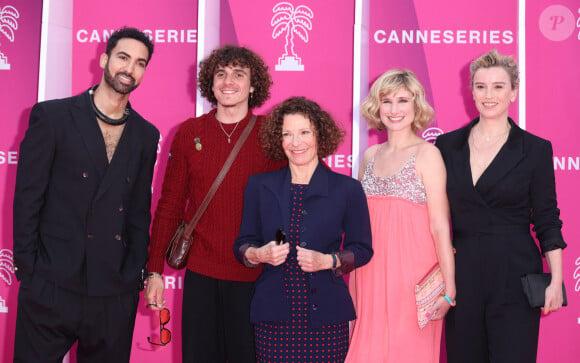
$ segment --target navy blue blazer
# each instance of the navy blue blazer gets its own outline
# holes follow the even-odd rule
[[[32,108],[29,126],[20,147],[13,211],[14,259],[17,277],[25,285],[33,275],[52,281],[65,289],[93,296],[109,296],[139,290],[141,270],[145,265],[148,254],[152,176],[156,160],[159,131],[132,109],[111,162],[107,158],[103,136],[90,105],[88,91],[77,96],[38,103]]]
[[[370,220],[366,198],[359,180],[333,172],[320,162],[313,175],[303,201],[303,218],[300,234],[301,238],[300,245],[305,248],[327,253],[338,251],[342,243],[343,247],[354,259],[353,264],[347,264],[351,269],[368,263],[372,255]],[[240,233],[233,246],[236,257],[243,263],[243,258],[240,254],[240,247],[251,244],[259,247],[274,240],[277,229],[289,230],[291,177],[289,167],[278,170],[252,176],[248,181],[245,192],[243,216]],[[310,320],[313,327],[356,319],[354,306],[344,279],[330,270],[323,270],[309,274],[310,280]],[[252,323],[267,321],[287,321],[290,315],[288,302],[285,296],[283,285],[283,265],[277,266],[265,264],[262,272],[255,284],[255,290],[251,305],[250,319]]]

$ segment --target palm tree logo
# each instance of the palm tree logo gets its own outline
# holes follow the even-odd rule
[[[12,251],[8,249],[2,249],[0,252],[0,278],[6,282],[6,284],[11,285],[12,283],[12,274],[14,274],[14,270],[13,255]]]
[[[0,7],[0,33],[7,37],[10,42],[14,42],[14,31],[18,29],[18,25],[17,20],[19,17],[19,13],[15,7],[9,5],[3,6],[5,7]],[[10,70],[10,65],[6,56],[0,51],[0,70]]]
[[[576,27],[579,28],[578,39],[579,41],[580,39],[580,16],[579,16],[576,22]],[[578,12],[580,15],[580,9],[579,7]]]
[[[273,39],[278,38],[281,34],[286,33],[285,37],[286,41],[283,54],[278,60],[278,64],[274,67],[278,71],[303,71],[304,67],[299,56],[294,52],[294,35],[298,35],[306,44],[309,40],[308,33],[312,28],[312,24],[311,20],[314,16],[313,11],[308,7],[304,5],[297,6],[296,9],[290,2],[280,2],[273,7],[274,15],[271,20],[271,26],[274,27],[272,35]]]

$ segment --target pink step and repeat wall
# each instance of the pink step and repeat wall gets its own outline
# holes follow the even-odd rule
[[[352,148],[353,125],[359,117],[353,114],[353,84],[362,73],[372,82],[385,70],[395,67],[412,69],[419,77],[437,114],[435,122],[423,135],[427,139],[464,125],[476,115],[469,87],[469,61],[492,48],[525,59],[524,84],[519,96],[526,106],[519,110],[515,103],[510,115],[529,131],[552,141],[559,203],[564,223],[564,236],[570,247],[564,252],[564,280],[568,290],[569,308],[542,318],[538,362],[577,362],[580,356],[580,262],[579,231],[574,227],[579,221],[580,148],[577,141],[580,97],[577,87],[580,82],[580,6],[576,0],[537,0],[526,3],[524,28],[518,16],[518,0],[491,0],[479,3],[456,0],[428,1],[364,0],[369,16],[363,23],[363,45],[367,50],[358,68],[354,68],[355,45],[355,1],[268,1],[220,0],[219,22],[209,22],[205,29],[198,29],[198,0],[163,0],[101,0],[96,2],[74,1],[72,28],[72,56],[72,94],[80,93],[98,82],[101,74],[98,58],[111,31],[127,24],[146,30],[156,42],[155,52],[142,84],[131,97],[132,106],[159,128],[162,136],[154,180],[154,210],[161,186],[171,140],[178,123],[195,114],[196,100],[197,44],[209,32],[219,32],[219,44],[237,44],[249,47],[263,56],[271,71],[274,82],[271,100],[258,111],[264,114],[286,97],[299,95],[315,99],[336,118],[348,134],[337,153],[326,160],[333,170],[349,175],[358,150]],[[0,177],[0,332],[0,362],[11,362],[18,286],[14,273],[12,254],[12,201],[19,145],[27,126],[30,109],[37,100],[41,30],[42,1],[0,0]],[[139,304],[131,362],[181,362],[180,319],[183,273],[166,269],[165,280],[172,320],[165,326],[173,332],[173,341],[166,347],[151,346],[147,341],[148,336],[155,338],[159,335],[158,317]],[[381,141],[385,136],[372,131],[368,138],[369,145]],[[293,13],[292,20],[279,21],[284,12]],[[370,84],[363,84],[362,88],[365,93]]]

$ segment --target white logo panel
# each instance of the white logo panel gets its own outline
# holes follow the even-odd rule
[[[312,28],[312,20],[314,17],[314,13],[308,6],[302,5],[294,8],[294,5],[288,2],[280,2],[273,7],[274,15],[271,20],[271,26],[274,27],[272,35],[273,40],[285,33],[285,41],[284,52],[279,59],[275,67],[275,71],[304,71],[304,66],[301,59],[294,50],[294,36],[296,35],[306,43],[309,41],[308,33]]]
[[[13,281],[14,269],[13,254],[11,250],[7,249],[2,249],[0,252],[0,278],[5,281],[7,285],[11,286]]]
[[[18,24],[17,20],[19,17],[19,13],[15,7],[8,5],[0,8],[0,35],[4,35],[10,42],[14,42],[15,35],[14,33],[18,28]],[[10,64],[7,56],[0,51],[0,70],[10,70]]]
[[[424,140],[431,143],[435,143],[436,140],[439,135],[443,134],[443,132],[440,128],[434,127],[424,130],[421,136]]]

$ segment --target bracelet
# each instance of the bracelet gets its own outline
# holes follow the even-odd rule
[[[332,269],[335,269],[337,265],[337,259],[336,254],[332,253],[331,255],[333,260]]]
[[[456,301],[451,299],[448,295],[444,294],[446,295],[443,295],[443,296],[448,303],[452,306],[456,306]]]
[[[147,278],[154,277],[155,277],[159,278],[163,280],[163,276],[159,273],[155,272],[150,272],[149,274],[148,272]]]

